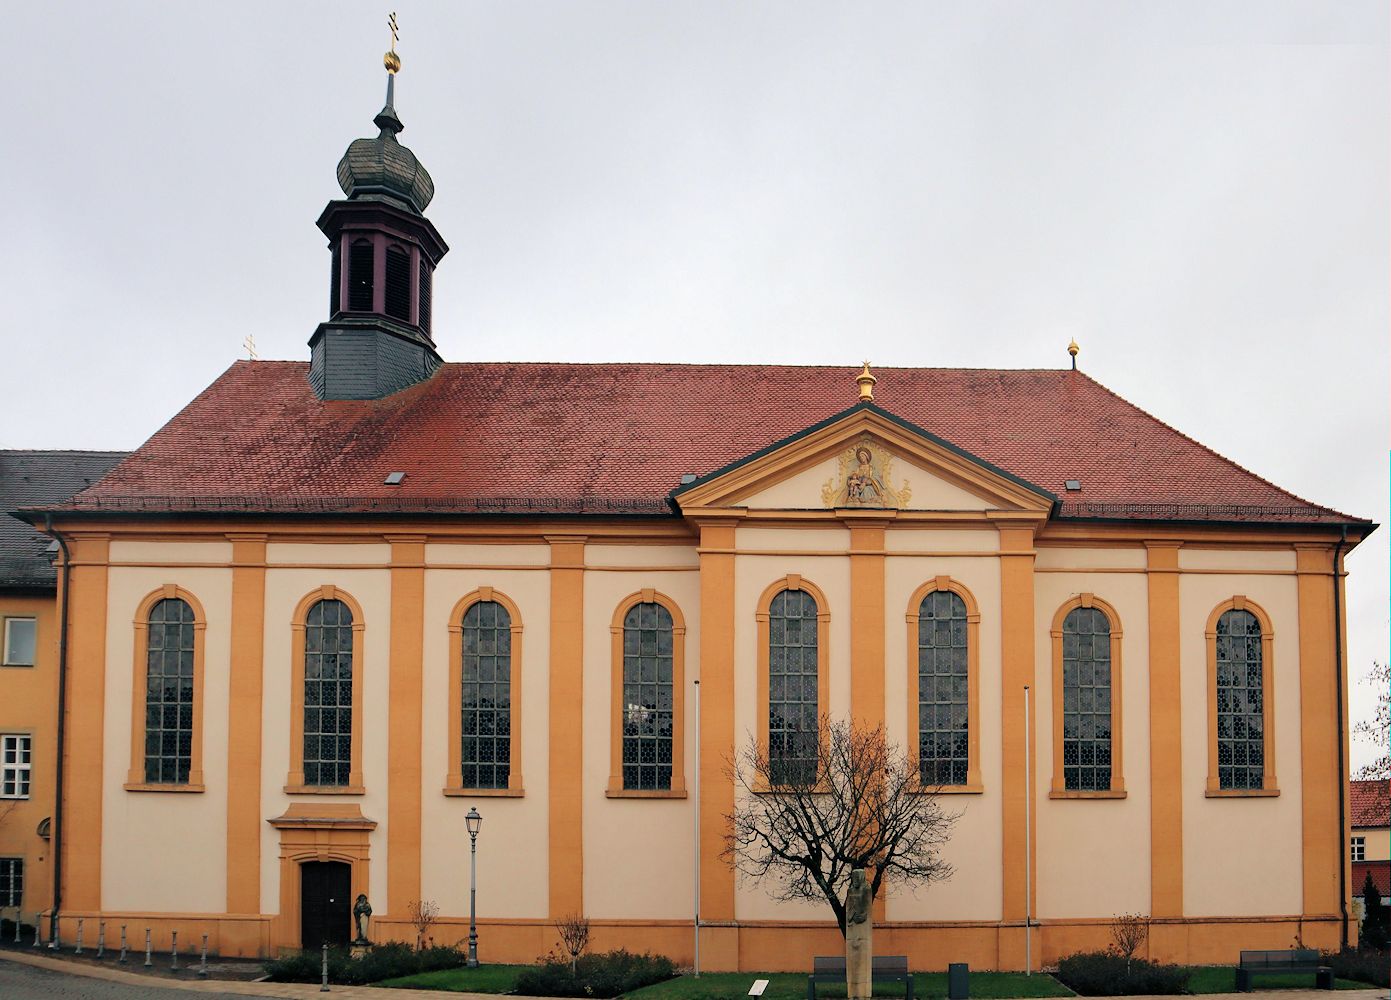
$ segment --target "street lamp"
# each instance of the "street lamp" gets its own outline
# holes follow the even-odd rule
[[[471,969],[479,966],[477,955],[476,906],[476,841],[481,828],[482,818],[475,807],[471,807],[465,818],[467,831],[470,837],[471,845],[470,884],[470,931],[469,935],[467,964]]]

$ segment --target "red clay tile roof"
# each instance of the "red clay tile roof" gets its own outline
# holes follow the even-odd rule
[[[1391,892],[1391,861],[1352,862],[1351,881],[1352,896],[1362,897],[1366,878],[1369,873],[1384,903]]]
[[[1378,780],[1351,780],[1349,790],[1351,821],[1352,827],[1391,827],[1391,778]]]
[[[73,506],[90,510],[335,510],[671,514],[667,498],[685,473],[705,475],[838,413],[854,403],[853,370],[838,367],[648,364],[447,364],[429,381],[378,401],[319,401],[308,386],[306,362],[237,362],[111,474],[76,498]],[[1063,499],[1060,516],[1268,522],[1353,521],[1290,494],[1203,447],[1122,399],[1080,372],[1065,370],[975,370],[878,368],[877,401],[884,409]],[[397,488],[382,483],[393,470],[407,473]],[[1067,479],[1081,480],[1082,492],[1066,493]]]

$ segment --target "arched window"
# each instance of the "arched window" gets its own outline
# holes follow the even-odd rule
[[[131,759],[124,788],[129,791],[203,792],[202,743],[203,667],[206,619],[196,596],[171,583],[146,596],[137,608],[133,622],[135,634],[132,687]]]
[[[352,611],[345,602],[335,598],[319,600],[310,607],[305,618],[304,652],[303,749],[304,784],[313,787],[339,787],[352,785],[354,712],[354,636]]]
[[[385,263],[385,296],[384,307],[386,315],[406,322],[410,321],[411,278],[410,257],[408,252],[399,246],[392,245],[387,247]]]
[[[1278,795],[1274,766],[1274,691],[1269,679],[1273,676],[1273,630],[1264,611],[1243,597],[1236,597],[1213,610],[1207,629],[1210,713],[1208,795]]]
[[[188,784],[191,775],[194,727],[195,655],[196,637],[194,612],[187,602],[179,598],[165,598],[156,602],[149,612],[146,651],[144,777],[145,783]]]
[[[450,656],[448,710],[448,762],[444,791],[445,796],[522,796],[521,719],[522,624],[519,610],[513,601],[491,587],[481,587],[459,600],[450,616]]]
[[[372,312],[374,303],[375,246],[371,241],[363,239],[350,244],[348,268],[348,310],[359,312]]]
[[[1053,625],[1054,660],[1053,683],[1054,760],[1052,797],[1122,797],[1124,793],[1120,732],[1121,636],[1119,618],[1112,606],[1090,594],[1082,594],[1061,608]]]
[[[479,601],[468,608],[462,620],[461,709],[461,763],[463,788],[504,789],[509,787],[512,730],[511,619],[507,609],[496,601]]]
[[[329,312],[330,318],[340,312],[341,296],[341,241],[335,241],[331,249],[330,304]]]
[[[918,743],[920,777],[924,785],[967,785],[970,761],[969,690],[967,609],[961,597],[949,590],[937,590],[924,596],[919,608],[917,647]]]
[[[623,676],[622,787],[626,790],[667,790],[671,788],[674,720],[673,661],[674,648],[672,615],[656,601],[635,604],[626,614],[623,625]]]
[[[778,784],[809,784],[816,780],[818,727],[821,692],[820,688],[819,609],[816,599],[806,590],[783,589],[770,601],[768,614],[768,755],[771,781]]]

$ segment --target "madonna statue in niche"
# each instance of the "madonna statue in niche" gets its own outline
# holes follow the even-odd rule
[[[827,508],[844,507],[900,508],[906,505],[912,493],[906,479],[900,488],[894,489],[890,484],[890,473],[893,459],[876,443],[866,437],[856,442],[840,456],[838,479],[827,480],[822,489],[823,502]]]

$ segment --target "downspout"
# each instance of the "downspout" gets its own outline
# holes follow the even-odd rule
[[[58,947],[58,916],[62,890],[64,774],[65,745],[66,695],[70,576],[71,559],[69,549],[62,535],[53,527],[51,514],[44,514],[44,530],[58,542],[63,555],[59,645],[57,745],[55,776],[56,785],[51,847],[54,871],[52,904],[50,911],[50,948]]]
[[[1334,550],[1333,567],[1334,628],[1335,632],[1335,699],[1337,707],[1337,739],[1339,778],[1338,815],[1339,899],[1341,918],[1340,950],[1347,951],[1349,944],[1349,915],[1347,901],[1347,861],[1348,841],[1346,835],[1346,799],[1348,791],[1345,755],[1345,740],[1343,702],[1345,691],[1343,675],[1343,630],[1342,625],[1340,557],[1347,540],[1347,527],[1342,525],[1340,538]]]

